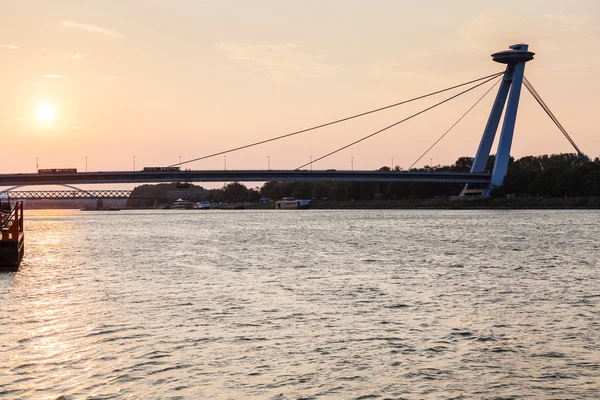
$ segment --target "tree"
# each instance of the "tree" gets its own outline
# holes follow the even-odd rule
[[[472,157],[461,157],[457,159],[457,160],[450,168],[451,171],[462,172],[466,172],[470,171],[474,160]]]
[[[312,197],[318,199],[322,199],[328,197],[329,191],[330,190],[329,185],[323,182],[316,182],[313,184],[312,193]]]
[[[223,189],[223,196],[226,202],[241,202],[245,201],[248,189],[242,184],[238,182],[233,182],[235,183],[226,184]]]

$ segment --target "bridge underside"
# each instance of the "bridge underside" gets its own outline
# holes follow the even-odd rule
[[[210,182],[255,182],[278,181],[318,181],[359,182],[405,182],[438,183],[460,183],[489,184],[491,177],[490,173],[450,172],[397,171],[342,171],[270,170],[218,171],[161,171],[85,172],[62,174],[6,174],[0,175],[0,186],[11,186],[55,185],[68,184],[73,185],[92,184],[127,183]]]

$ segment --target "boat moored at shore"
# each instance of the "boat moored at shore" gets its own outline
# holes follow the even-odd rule
[[[174,209],[193,209],[194,207],[194,203],[180,198],[178,200],[173,203],[171,208]]]
[[[194,209],[198,209],[207,210],[211,208],[211,203],[208,201],[202,201],[204,202],[199,202],[195,203],[193,207]]]
[[[276,209],[306,209],[310,208],[311,200],[303,199],[296,199],[293,197],[283,197],[282,200],[276,202]]]

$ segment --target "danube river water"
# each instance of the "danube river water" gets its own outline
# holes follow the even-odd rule
[[[600,399],[600,211],[442,211],[438,210],[334,211],[269,211],[163,210],[106,212],[26,211],[26,255],[19,273],[0,273],[0,398],[21,399]]]

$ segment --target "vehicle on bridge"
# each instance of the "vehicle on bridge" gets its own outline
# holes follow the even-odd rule
[[[171,166],[173,167],[144,167],[143,170],[145,172],[167,172],[180,171],[180,167],[176,166]]]
[[[48,169],[38,169],[38,173],[43,174],[62,174],[73,173],[77,173],[77,169],[75,168],[50,168]]]

